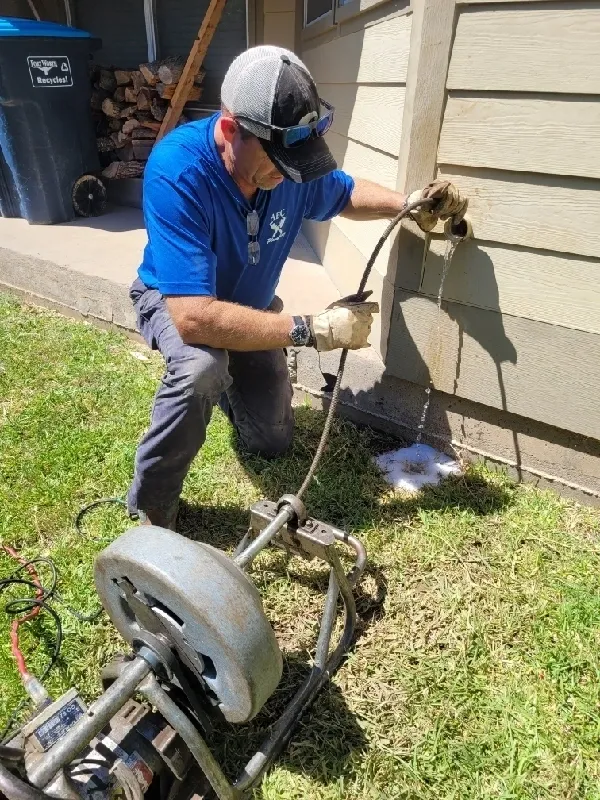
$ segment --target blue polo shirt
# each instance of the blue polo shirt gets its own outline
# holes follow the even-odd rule
[[[355,183],[350,176],[339,170],[307,184],[297,184],[286,179],[272,191],[259,190],[251,202],[245,198],[225,168],[214,141],[217,114],[209,118],[180,126],[154,148],[145,170],[143,207],[148,241],[138,273],[144,284],[167,295],[206,295],[260,309],[266,308],[273,299],[282,268],[304,219],[327,220],[340,213],[348,202]],[[260,261],[255,265],[248,265],[248,238],[246,216],[254,207],[259,215]]]

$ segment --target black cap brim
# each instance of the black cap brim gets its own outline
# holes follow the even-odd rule
[[[289,148],[261,139],[263,148],[273,163],[285,177],[297,183],[305,183],[322,177],[337,169],[337,164],[323,137],[313,137],[305,144]]]

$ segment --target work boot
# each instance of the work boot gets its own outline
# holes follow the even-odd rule
[[[139,509],[134,512],[130,512],[138,517],[140,525],[151,525],[167,529],[172,531],[176,531],[176,526],[179,509],[179,500],[167,511],[154,509],[150,512],[146,512]]]

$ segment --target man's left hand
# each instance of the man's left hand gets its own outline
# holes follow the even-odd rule
[[[461,197],[459,190],[448,180],[435,180],[423,189],[411,193],[407,199],[407,205],[420,200],[434,200],[434,204],[430,203],[412,211],[411,216],[423,231],[428,232],[434,229],[439,219],[445,220],[451,217],[456,222],[460,222],[466,214],[469,199]]]

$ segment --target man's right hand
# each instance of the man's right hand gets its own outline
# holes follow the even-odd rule
[[[306,317],[310,329],[314,347],[321,352],[344,348],[354,350],[368,347],[368,338],[373,320],[373,314],[379,312],[379,304],[375,302],[365,302],[365,298],[372,293],[368,292],[359,299],[352,297],[343,298],[333,303],[326,309],[318,314]]]

